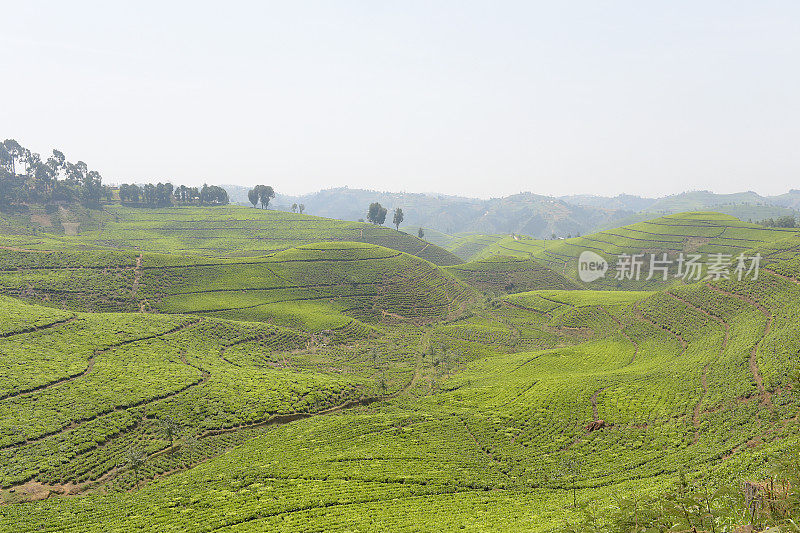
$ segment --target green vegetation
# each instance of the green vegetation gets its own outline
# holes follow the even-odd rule
[[[735,527],[789,527],[799,516],[795,466],[800,400],[796,393],[798,303],[800,299],[800,236],[794,230],[760,227],[710,212],[675,215],[579,238],[545,241],[509,236],[486,245],[503,253],[446,268],[365,239],[393,237],[404,243],[421,241],[389,229],[251,208],[181,208],[138,210],[110,205],[103,228],[74,237],[37,234],[3,236],[0,255],[0,529],[11,531],[334,531],[481,530],[522,531],[733,531]],[[764,260],[759,279],[616,283],[612,278],[587,287],[574,279],[575,259],[583,248],[608,257],[621,253],[760,253]]]
[[[568,280],[561,275],[531,259],[498,255],[483,260],[450,267],[446,269],[461,279],[485,292],[494,294],[522,292],[538,289],[559,289],[568,290],[577,288],[577,284]]]
[[[300,245],[329,241],[350,241],[370,243],[405,252],[441,265],[455,264],[461,261],[449,252],[409,235],[370,224],[329,220],[307,215],[232,207],[219,208],[211,212],[201,208],[176,208],[144,211],[110,206],[106,209],[114,218],[99,230],[81,235],[81,239],[85,244],[172,254],[197,254],[218,257],[265,255]]]
[[[581,237],[551,241],[536,240],[517,236],[505,238],[487,247],[483,254],[500,254],[533,259],[572,280],[577,280],[578,257],[582,251],[592,251],[607,259],[610,265],[610,273],[603,279],[592,283],[591,288],[621,289],[650,289],[662,287],[666,284],[658,277],[651,280],[618,280],[613,276],[619,254],[653,254],[660,258],[665,253],[670,260],[676,260],[679,254],[702,254],[704,263],[711,254],[728,254],[734,257],[742,253],[751,254],[754,250],[797,234],[797,230],[790,228],[768,228],[755,224],[742,222],[735,218],[725,214],[700,212],[666,216]],[[680,281],[670,277],[669,283]]]

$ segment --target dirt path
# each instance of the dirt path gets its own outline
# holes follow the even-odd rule
[[[708,365],[705,365],[702,372],[701,379],[702,393],[700,398],[694,408],[692,420],[695,428],[694,435],[694,445],[699,441],[699,430],[701,410],[704,399],[708,392],[707,379],[706,380]]]
[[[381,310],[382,315],[384,318],[388,316],[397,319],[407,321],[412,321],[413,323],[413,320],[409,318],[401,316],[401,315],[389,312],[385,310]]]
[[[707,316],[720,323],[724,330],[724,337],[721,345],[719,354],[721,355],[727,346],[729,338],[730,326],[724,319],[715,315],[685,299],[667,290],[665,294],[683,303],[689,307]],[[694,435],[694,443],[696,444],[699,439],[699,428],[703,402],[708,393],[707,374],[710,363],[707,363],[703,368],[701,375],[701,381],[702,393],[693,411],[692,421],[695,428]]]
[[[619,319],[610,312],[603,306],[599,307],[618,325],[620,333],[630,342],[634,345],[634,353],[631,359],[626,366],[634,363],[638,354],[639,348],[639,344],[631,337],[626,333],[624,329],[625,327]]]
[[[771,394],[766,391],[763,384],[763,380],[758,367],[757,360],[757,352],[764,338],[770,333],[774,316],[772,312],[757,301],[745,296],[727,291],[711,284],[707,284],[708,287],[717,292],[743,301],[757,308],[767,319],[767,321],[762,334],[754,345],[750,353],[749,360],[749,366],[761,398],[763,404],[771,407]]]
[[[136,265],[134,268],[134,278],[131,291],[131,294],[136,294],[139,286],[142,275],[142,268],[143,254],[140,253],[136,260]]]
[[[695,305],[689,301],[669,291],[665,291],[665,294],[683,303],[697,311],[720,323],[724,329],[724,337],[721,349],[720,351],[723,351],[727,345],[729,337],[729,324],[723,319]]]
[[[24,329],[0,334],[0,338],[7,338],[18,335],[36,332],[50,328],[69,324],[77,319],[77,315],[70,316],[71,317],[53,322],[51,323],[38,326],[29,327]]]
[[[593,416],[593,421],[599,421],[599,416],[597,404],[597,399],[600,393],[606,389],[605,387],[599,389],[591,396],[590,401],[592,406]]]
[[[800,280],[779,273],[767,268],[762,267],[761,270],[775,276],[799,285],[800,285]]]
[[[161,337],[179,332],[200,323],[202,318],[188,323],[183,324],[168,331],[154,335],[126,340],[95,351],[87,363],[87,367],[84,371],[77,375],[65,378],[24,391],[20,391],[2,398],[2,400],[33,394],[74,380],[89,374],[94,367],[95,358],[101,354],[126,345]],[[117,411],[130,409],[165,399],[176,395],[190,388],[202,384],[196,381],[176,391],[152,398],[127,406],[117,406],[82,419],[72,421],[67,425],[57,430],[47,432],[37,437],[21,442],[0,447],[0,451],[9,449],[13,449],[38,442],[47,438],[76,428],[85,423]]]

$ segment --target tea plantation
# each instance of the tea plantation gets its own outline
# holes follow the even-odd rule
[[[800,238],[794,231],[760,227],[712,212],[675,215],[570,240],[534,241],[519,237],[487,238],[489,254],[482,260],[443,267],[391,241],[368,242],[357,223],[310,230],[320,219],[242,209],[184,209],[113,212],[120,219],[79,236],[7,235],[0,242],[0,531],[715,531],[777,527],[786,532],[797,519],[795,469],[800,407],[798,393]],[[612,275],[587,285],[577,280],[577,256],[585,249],[609,258],[622,253],[760,254],[763,260],[758,276],[616,282]]]

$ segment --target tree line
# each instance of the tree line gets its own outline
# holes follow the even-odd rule
[[[113,188],[102,184],[102,177],[98,171],[89,169],[84,161],[69,162],[62,151],[52,149],[52,155],[46,158],[22,146],[15,139],[7,139],[0,144],[0,208],[14,205],[33,204],[54,205],[80,203],[87,207],[98,207],[102,198],[110,202],[114,199]],[[166,207],[177,204],[188,205],[226,205],[230,202],[227,193],[222,187],[205,185],[200,188],[181,185],[176,188],[171,183],[143,184],[122,184],[119,188],[119,199],[122,204],[150,207]]]
[[[110,197],[111,193],[109,188],[103,186],[100,172],[89,169],[84,161],[69,162],[62,151],[54,149],[51,155],[45,159],[41,155],[21,146],[15,139],[7,139],[0,144],[0,206],[29,203],[44,204],[82,203],[87,206],[97,206],[102,196]]]
[[[790,215],[786,215],[776,218],[768,218],[757,223],[767,227],[788,228],[793,228],[797,227],[797,221],[794,216]]]
[[[212,206],[227,205],[229,201],[228,193],[222,187],[204,184],[201,188],[181,185],[176,188],[170,183],[160,183],[154,184],[150,183],[142,185],[130,184],[122,184],[119,188],[119,197],[122,205],[139,205],[149,207],[168,207],[174,205],[191,205]]]

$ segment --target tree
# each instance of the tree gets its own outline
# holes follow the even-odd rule
[[[167,440],[170,442],[170,454],[174,453],[174,438],[179,433],[181,428],[177,421],[171,417],[165,417],[159,420],[158,426]]]
[[[387,213],[387,209],[377,202],[374,202],[370,204],[367,215],[367,220],[372,223],[378,225],[382,225],[385,221]]]
[[[187,203],[191,201],[191,189],[184,185],[180,185],[175,189],[174,194],[175,199],[180,203]]]
[[[422,227],[421,226],[418,230],[418,237],[421,239],[423,239],[425,234],[424,235],[424,231]]]
[[[127,456],[128,466],[134,471],[136,487],[138,487],[139,481],[139,472],[144,465],[147,459],[147,455],[144,450],[138,447],[130,447],[127,452]]]
[[[297,203],[293,203],[291,207],[291,211],[296,213],[298,208],[298,204]]]
[[[302,204],[298,204],[298,209],[300,214],[303,214],[305,209],[305,205],[301,203]]]
[[[403,222],[404,218],[404,216],[402,208],[397,207],[399,208],[395,208],[393,218],[393,225],[397,226],[396,227],[396,230],[399,231],[399,225]]]
[[[6,205],[25,203],[52,205],[59,202],[73,202],[79,199],[84,205],[93,207],[99,205],[103,192],[102,178],[99,172],[90,170],[85,162],[79,161],[75,163],[68,162],[62,151],[54,149],[51,155],[45,160],[38,154],[23,147],[13,139],[8,139],[0,143],[0,168],[3,172],[2,177],[3,188],[2,193],[2,203]],[[24,168],[24,172],[18,172],[18,168]]]
[[[10,156],[10,166],[9,170],[12,176],[16,176],[16,163],[24,160],[26,151],[15,139],[6,139],[3,143],[5,148]]]
[[[257,185],[248,192],[248,198],[254,207],[260,202],[262,209],[266,209],[271,199],[275,197],[274,189],[270,186],[261,185]]]
[[[201,205],[227,205],[229,202],[229,198],[227,192],[222,188],[218,186],[209,186],[204,184],[199,194],[200,202]]]
[[[250,202],[253,206],[255,208],[259,200],[259,192],[257,188],[257,187],[248,191],[248,198]]]
[[[261,185],[256,187],[259,189],[259,200],[261,204],[262,209],[266,209],[268,206],[271,199],[275,197],[274,189],[270,186]]]

